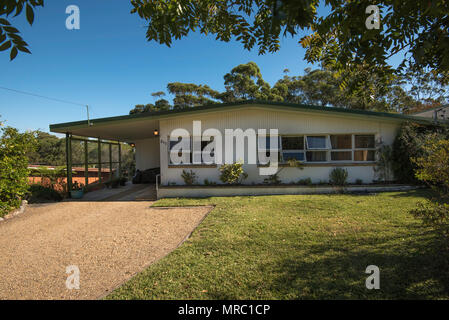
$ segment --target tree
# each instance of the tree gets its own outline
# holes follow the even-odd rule
[[[60,166],[65,164],[65,143],[64,139],[61,139],[54,135],[44,132],[40,131],[36,131],[37,145],[35,149],[30,151],[27,155],[29,159],[30,164],[49,165]]]
[[[438,107],[443,105],[449,103],[449,86],[444,84],[444,82],[439,75],[437,75],[433,72],[422,68],[414,67],[404,72],[404,79],[409,87],[409,94],[416,102],[408,105],[408,107],[403,111],[407,113],[412,113],[426,110],[427,109]]]
[[[360,65],[348,67],[343,71],[323,68],[313,70],[309,68],[305,69],[305,74],[300,76],[288,76],[288,70],[284,70],[284,76],[272,86],[263,79],[260,69],[254,61],[236,66],[224,76],[225,92],[220,92],[213,90],[209,86],[175,82],[169,83],[167,87],[170,94],[174,95],[173,106],[165,99],[159,99],[155,104],[137,105],[131,110],[130,114],[182,108],[188,108],[220,102],[226,103],[246,100],[250,99],[270,101],[282,101],[292,103],[302,103],[325,106],[333,106],[346,108],[390,112],[403,112],[418,103],[407,91],[407,79],[401,75],[384,75],[370,74],[369,69]],[[425,83],[426,77],[421,80]]]
[[[449,57],[447,53],[449,49],[449,20],[448,16],[449,4],[446,0],[424,0],[408,1],[386,0],[380,1],[364,0],[356,1],[336,0],[324,2],[330,10],[327,15],[318,18],[316,8],[319,4],[319,0],[300,1],[280,0],[237,0],[233,1],[207,0],[200,1],[178,0],[163,1],[149,0],[132,0],[133,11],[148,22],[146,38],[170,46],[173,38],[179,39],[196,30],[205,35],[212,34],[219,40],[228,42],[233,38],[242,43],[245,49],[251,49],[257,44],[260,54],[278,51],[281,36],[295,36],[300,29],[311,30],[310,34],[301,39],[301,44],[307,49],[306,58],[309,63],[320,62],[335,69],[342,70],[349,64],[366,64],[373,71],[380,75],[394,72],[388,62],[392,56],[405,54],[401,67],[420,66],[445,75],[444,79],[449,81]],[[374,3],[380,11],[380,29],[368,29],[366,23],[370,13],[366,14],[366,9]]]
[[[28,48],[28,44],[23,40],[18,29],[12,26],[8,19],[12,13],[15,17],[21,14],[25,7],[26,17],[29,24],[32,25],[34,21],[34,8],[39,6],[44,7],[44,0],[4,0],[0,2],[0,51],[4,51],[10,48],[10,60],[14,60],[19,51],[29,53],[31,53]]]
[[[417,167],[415,174],[417,179],[427,184],[434,192],[435,196],[429,201],[419,204],[416,209],[411,210],[412,214],[422,219],[425,224],[430,226],[442,235],[446,241],[446,245],[449,246],[449,139],[442,139],[435,135],[428,138],[423,145],[423,155],[411,159]]]
[[[131,0],[133,7],[132,13],[136,13],[148,22],[148,27],[146,36],[149,41],[154,40],[170,47],[173,38],[178,39],[188,35],[192,31],[198,30],[205,35],[211,34],[215,35],[217,40],[228,42],[233,37],[242,42],[246,49],[250,49],[258,42],[260,53],[273,52],[279,50],[279,38],[281,33],[295,35],[300,27],[304,28],[310,25],[315,17],[318,0],[302,1],[283,1],[269,0],[265,1],[253,0],[238,0],[232,1],[206,0],[199,1],[179,0],[162,1],[152,0]]]
[[[27,180],[29,172],[28,169],[28,159],[26,154],[32,150],[36,144],[35,136],[33,132],[20,133],[17,129],[11,127],[1,128],[0,143],[0,217],[9,212],[10,210],[19,206],[21,201],[27,192],[28,188]]]
[[[175,97],[173,100],[174,108],[179,109],[193,107],[201,105],[210,104],[216,103],[216,100],[219,93],[206,85],[198,85],[191,83],[186,83],[175,82],[167,84],[167,88],[169,93],[175,95]]]
[[[281,96],[271,90],[271,86],[263,80],[261,72],[257,64],[253,62],[239,65],[233,68],[230,73],[227,73],[224,77],[224,82],[226,91],[218,96],[224,102],[231,102],[252,99],[276,101],[281,101],[283,100]]]

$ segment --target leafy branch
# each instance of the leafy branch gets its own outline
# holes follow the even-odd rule
[[[11,61],[15,59],[19,51],[27,53],[31,53],[27,44],[20,35],[20,31],[16,28],[12,26],[8,19],[12,15],[15,17],[21,14],[24,8],[25,10],[26,18],[29,24],[32,25],[34,21],[34,8],[38,6],[44,6],[43,0],[3,0],[0,4],[0,51],[4,51],[10,49],[10,59]],[[3,15],[6,18],[2,18]]]

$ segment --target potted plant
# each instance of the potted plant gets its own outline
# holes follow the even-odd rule
[[[80,183],[79,184],[76,180],[72,185],[72,189],[70,192],[71,198],[74,199],[80,199],[83,197],[84,193],[84,184]]]
[[[125,186],[127,181],[128,181],[127,177],[123,176],[120,178],[120,186]]]

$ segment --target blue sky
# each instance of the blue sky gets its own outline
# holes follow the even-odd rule
[[[204,35],[194,34],[173,43],[171,48],[145,40],[145,22],[136,14],[129,13],[132,7],[129,0],[45,0],[45,7],[35,9],[36,18],[32,28],[27,24],[24,14],[10,20],[21,32],[33,54],[21,54],[13,61],[9,62],[9,52],[0,52],[0,86],[90,105],[92,118],[127,114],[137,104],[152,102],[151,92],[166,90],[167,83],[176,81],[206,84],[217,90],[223,90],[223,75],[231,70],[236,65],[253,61],[261,68],[264,79],[273,85],[283,74],[283,70],[288,68],[292,75],[300,75],[308,65],[303,59],[305,51],[298,43],[303,34],[281,40],[281,50],[276,53],[259,56],[256,49],[248,53],[239,42],[220,42]],[[38,129],[48,131],[48,124],[87,119],[84,107],[45,100],[0,89],[0,120],[21,130]],[[72,4],[79,5],[81,18],[81,30],[66,30],[66,7]]]

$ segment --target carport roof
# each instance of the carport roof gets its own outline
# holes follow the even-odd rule
[[[98,137],[103,139],[118,140],[130,142],[139,139],[151,137],[154,129],[159,129],[159,120],[171,117],[193,114],[226,111],[233,109],[239,109],[249,107],[260,107],[280,110],[310,112],[317,113],[337,114],[345,116],[357,116],[375,118],[379,120],[401,121],[412,121],[422,123],[432,123],[433,119],[400,114],[340,108],[278,102],[251,100],[229,103],[214,104],[190,108],[136,114],[112,117],[93,119],[88,124],[88,120],[55,124],[50,124],[50,131],[58,133],[70,133],[74,135],[92,137]],[[132,122],[132,126],[128,125]]]

